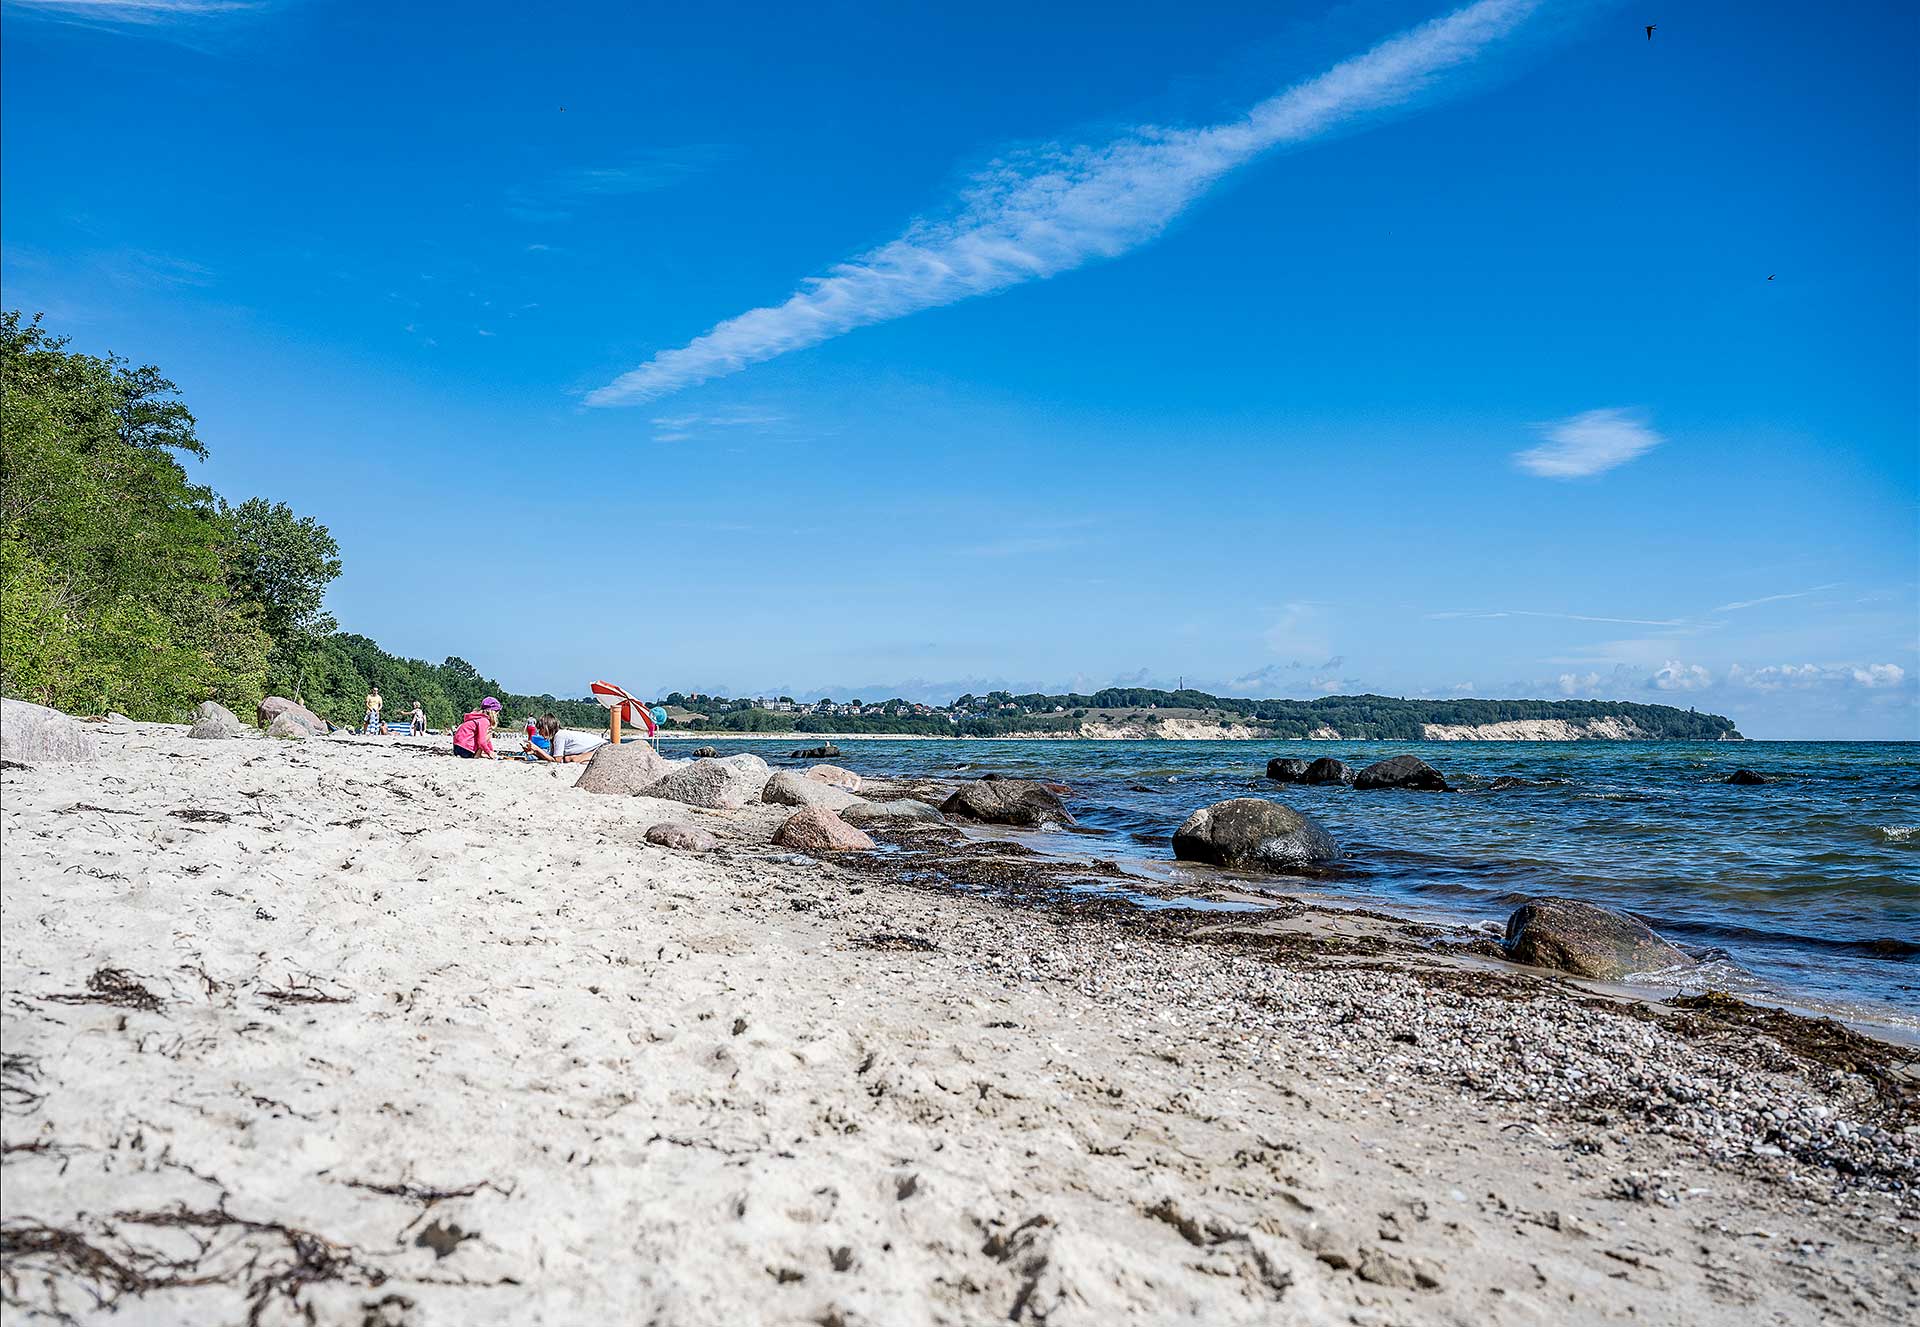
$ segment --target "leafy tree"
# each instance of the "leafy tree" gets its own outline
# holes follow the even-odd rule
[[[135,718],[176,719],[201,699],[215,699],[244,712],[261,694],[270,642],[254,606],[233,590],[226,577],[225,538],[210,491],[191,482],[175,454],[204,457],[192,417],[158,369],[70,352],[66,340],[9,310],[0,315],[0,576],[0,691],[84,714],[117,707]]]
[[[338,545],[326,528],[311,517],[297,517],[287,505],[254,497],[233,508],[221,502],[220,513],[227,536],[226,554],[229,579],[238,593],[259,607],[261,622],[273,641],[268,674],[269,685],[301,700],[304,690],[306,665],[337,624],[322,608],[325,590],[342,570]]]

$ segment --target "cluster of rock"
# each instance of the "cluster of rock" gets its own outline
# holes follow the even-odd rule
[[[1401,755],[1371,764],[1356,772],[1343,762],[1331,757],[1322,757],[1310,762],[1296,758],[1276,758],[1268,762],[1266,777],[1275,782],[1315,785],[1346,785],[1362,790],[1389,788],[1438,791],[1450,791],[1450,786],[1439,772],[1418,757]]]
[[[865,783],[856,772],[821,763],[806,770],[773,771],[761,757],[749,754],[678,761],[666,759],[644,742],[599,748],[574,786],[588,792],[669,800],[709,810],[736,810],[755,803],[797,808],[775,833],[774,843],[801,852],[820,853],[871,849],[875,843],[859,826],[943,823],[942,813],[925,803],[908,799],[872,802],[859,796]],[[708,851],[716,844],[712,835],[689,826],[669,823],[653,826],[647,841],[685,851]]]

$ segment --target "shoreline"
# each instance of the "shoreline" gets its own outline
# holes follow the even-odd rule
[[[98,764],[5,771],[4,964],[11,1297],[83,1307],[99,1292],[157,1321],[242,1317],[428,1323],[635,1319],[958,1323],[1026,1316],[1053,1322],[1363,1320],[1750,1322],[1759,1303],[1778,1321],[1900,1321],[1920,1307],[1914,1203],[1920,1145],[1913,1085],[1882,1052],[1804,1019],[1710,1002],[1663,1008],[1487,964],[1420,923],[1291,901],[1258,917],[1139,907],[1071,887],[1104,873],[948,828],[883,835],[875,852],[809,859],[766,844],[788,807],[721,812],[572,790],[578,768],[456,761],[410,739],[195,742],[167,724],[104,729]],[[696,858],[641,843],[661,820],[707,828],[722,846]],[[77,1251],[101,1252],[140,1278],[101,1281]]]

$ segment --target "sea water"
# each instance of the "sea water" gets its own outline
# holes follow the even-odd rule
[[[1028,836],[1037,848],[1114,860],[1161,895],[1245,893],[1262,882],[1172,862],[1171,833],[1195,808],[1236,796],[1271,797],[1322,822],[1347,854],[1338,872],[1321,879],[1272,881],[1267,887],[1442,921],[1494,929],[1528,896],[1557,894],[1635,913],[1704,963],[1679,985],[1715,989],[1920,1034],[1920,745],[1904,743],[1494,743],[966,741],[845,741],[846,762],[867,774],[966,778],[991,772],[1067,783],[1071,812],[1092,834]],[[1263,776],[1268,758],[1335,756],[1355,767],[1405,753],[1436,766],[1458,791],[1438,793],[1270,783]],[[1756,787],[1724,782],[1736,768],[1750,768],[1772,781]],[[787,735],[778,741],[787,748],[834,739]],[[722,745],[770,754],[763,743]],[[1493,791],[1502,777],[1523,782]]]

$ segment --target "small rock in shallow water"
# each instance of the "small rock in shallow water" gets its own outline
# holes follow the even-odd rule
[[[1350,785],[1354,782],[1355,775],[1349,766],[1333,757],[1322,757],[1312,762],[1303,772],[1298,781],[1309,785],[1339,784]]]
[[[1748,786],[1766,784],[1772,782],[1770,778],[1744,768],[1736,771],[1724,781],[1731,785]]]
[[[1433,791],[1448,791],[1449,786],[1442,775],[1426,762],[1410,755],[1401,755],[1369,765],[1357,773],[1353,779],[1353,786],[1358,790],[1397,788]]]

